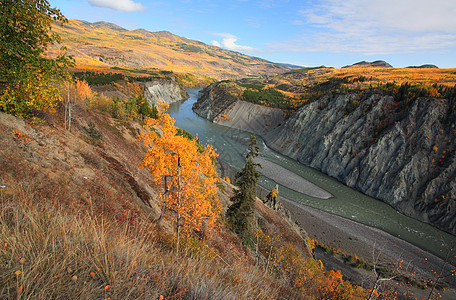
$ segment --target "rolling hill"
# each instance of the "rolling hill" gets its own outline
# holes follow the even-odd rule
[[[114,67],[134,69],[158,69],[209,77],[217,79],[223,79],[256,76],[275,75],[291,70],[290,67],[274,63],[258,58],[249,56],[236,52],[226,50],[197,41],[178,36],[166,31],[152,32],[142,29],[128,30],[114,24],[103,22],[90,23],[85,21],[70,20],[63,27],[57,25],[53,28],[62,38],[62,44],[68,48],[68,53],[75,57],[78,67],[108,69]],[[59,52],[57,45],[50,49],[51,56]]]

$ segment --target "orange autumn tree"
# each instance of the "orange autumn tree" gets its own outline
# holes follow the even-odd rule
[[[182,231],[187,233],[191,230],[208,232],[215,227],[221,212],[220,200],[216,197],[217,191],[216,183],[218,179],[215,169],[214,160],[217,156],[211,145],[206,146],[203,151],[199,151],[196,141],[178,134],[177,128],[174,124],[175,120],[165,113],[169,105],[159,102],[157,119],[148,118],[144,126],[150,130],[139,137],[147,148],[148,152],[140,165],[149,169],[155,184],[162,188],[161,201],[165,218],[175,222],[177,237],[177,250],[179,246],[179,237]]]

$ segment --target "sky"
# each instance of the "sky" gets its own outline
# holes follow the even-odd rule
[[[293,64],[306,67],[323,65],[337,68],[361,61],[370,61],[383,60],[396,67],[404,67],[413,65],[434,64],[442,68],[456,68],[456,0],[247,0],[232,0],[228,1],[214,0],[165,0],[161,1],[137,0],[48,0],[52,7],[59,8],[68,19],[77,19],[91,22],[104,21],[113,23],[130,30],[142,28],[151,31],[168,31],[177,35],[275,62]]]

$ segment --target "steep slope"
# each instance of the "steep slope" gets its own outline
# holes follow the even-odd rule
[[[456,213],[456,165],[454,141],[456,137],[455,113],[447,99],[422,98],[415,100],[404,116],[398,116],[392,121],[388,122],[388,114],[394,114],[394,108],[397,104],[392,96],[377,94],[366,95],[348,94],[342,95],[330,94],[298,110],[280,126],[270,131],[264,136],[269,146],[305,164],[316,168],[348,185],[376,198],[383,200],[405,214],[432,224],[456,235],[456,221],[453,217]],[[360,103],[355,109],[347,114],[346,109],[354,102]]]
[[[160,81],[144,82],[144,93],[145,97],[149,102],[149,104],[156,104],[160,101],[168,103],[171,103],[179,101],[185,98],[181,95],[184,93],[176,83],[172,81]]]
[[[213,122],[235,128],[252,132],[254,131],[261,134],[265,133],[267,129],[283,121],[284,115],[282,110],[275,108],[271,108],[242,101],[237,101],[240,96],[240,92],[239,87],[231,83],[224,83],[220,84],[215,84],[208,87],[200,92],[199,100],[195,105],[193,109],[199,115]]]
[[[237,128],[242,122],[229,120],[230,110],[241,103],[252,108],[259,104],[243,102],[252,94],[256,95],[265,110],[272,112],[275,106],[283,107],[283,114],[290,116],[275,123],[259,124],[252,118],[250,123],[245,114],[242,129],[261,134],[270,147],[297,160],[306,165],[311,166],[366,194],[384,201],[403,213],[456,235],[456,221],[453,217],[456,213],[456,171],[455,146],[456,132],[455,93],[452,87],[456,80],[454,70],[424,69],[390,69],[369,67],[337,69],[320,68],[295,71],[266,79],[249,79],[227,83],[215,83],[202,92],[194,108],[195,112],[215,122]],[[268,102],[266,90],[273,88],[283,94],[281,102]],[[418,84],[414,85],[407,84],[407,79]],[[390,81],[405,82],[400,86]],[[243,112],[248,112],[249,108],[243,108]],[[224,119],[217,116],[229,116]]]
[[[55,115],[43,115],[44,124],[32,124],[0,112],[0,220],[2,247],[0,253],[0,294],[2,298],[24,297],[38,299],[58,298],[65,299],[80,299],[89,295],[99,298],[157,298],[161,295],[167,298],[247,299],[251,298],[274,299],[306,299],[320,293],[313,278],[308,278],[309,289],[298,291],[292,283],[284,277],[276,277],[276,272],[284,272],[275,262],[270,262],[266,253],[287,244],[294,251],[289,258],[300,264],[313,264],[304,235],[290,220],[284,218],[257,199],[255,217],[263,230],[258,253],[244,249],[236,235],[221,227],[206,239],[191,236],[181,242],[185,251],[177,255],[173,249],[174,237],[173,225],[164,221],[158,199],[160,188],[153,185],[148,171],[137,168],[146,151],[136,140],[138,132],[142,130],[138,123],[110,118],[106,115],[89,110],[81,104],[73,106],[73,123],[71,133],[63,128],[62,106]],[[233,186],[220,180],[218,188],[226,209]],[[325,279],[325,271],[322,266],[315,273]],[[265,266],[274,271],[264,272]]]
[[[103,68],[122,67],[140,69],[158,69],[198,75],[203,75],[218,79],[271,75],[282,73],[292,68],[269,62],[265,60],[226,50],[200,42],[177,36],[169,32],[164,31],[158,32],[151,32],[141,29],[129,31],[116,25],[104,22],[91,23],[77,20],[71,20],[63,27],[55,25],[54,30],[62,36],[62,42],[76,59],[77,64],[81,67],[87,66]],[[58,52],[57,46],[50,50],[54,54]]]

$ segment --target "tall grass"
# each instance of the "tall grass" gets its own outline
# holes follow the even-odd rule
[[[188,247],[183,253],[176,254],[163,244],[163,234],[152,224],[145,220],[139,221],[138,225],[120,224],[113,219],[86,214],[76,214],[61,206],[51,206],[37,201],[32,190],[22,185],[10,189],[8,194],[1,193],[0,232],[0,298],[16,299],[108,299],[158,299],[162,295],[164,299],[259,299],[277,298],[283,287],[283,282],[274,282],[263,274],[261,270],[241,260],[234,263],[229,266],[214,256],[189,255]]]

